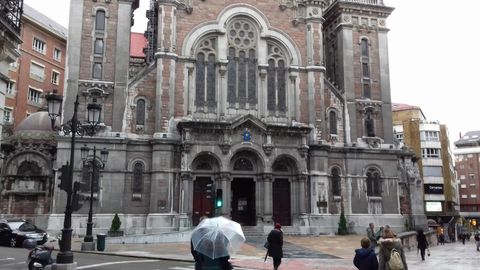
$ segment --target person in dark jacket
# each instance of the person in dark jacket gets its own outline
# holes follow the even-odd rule
[[[369,239],[368,238],[365,238],[361,239],[361,249],[356,249],[355,252],[356,253],[353,262],[356,267],[360,270],[378,270],[378,261],[374,250],[375,249],[370,247],[371,243]]]
[[[378,257],[379,261],[379,265],[378,270],[390,270],[388,262],[390,259],[392,249],[395,249],[400,254],[402,261],[404,270],[408,270],[408,267],[406,261],[405,255],[402,244],[400,239],[396,238],[391,230],[385,229],[383,233],[383,237],[379,241],[379,252]]]
[[[267,238],[268,246],[268,255],[273,258],[273,262],[274,270],[277,270],[279,266],[281,263],[281,259],[283,256],[283,233],[281,230],[281,226],[278,222],[274,226],[274,228],[269,234]]]
[[[427,239],[426,241],[426,237],[424,234],[423,229],[419,229],[418,231],[417,229],[417,234],[416,238],[417,242],[417,247],[420,251],[421,257],[423,262],[425,259],[425,250],[429,247]]]

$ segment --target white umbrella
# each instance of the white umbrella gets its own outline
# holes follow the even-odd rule
[[[192,234],[192,243],[194,250],[207,256],[213,259],[227,256],[237,251],[245,241],[245,238],[241,227],[239,223],[233,221],[223,217],[212,218],[204,219],[195,229]]]

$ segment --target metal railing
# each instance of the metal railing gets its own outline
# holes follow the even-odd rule
[[[5,23],[12,27],[15,32],[19,35],[20,34],[20,30],[21,20],[23,9],[23,0],[0,0],[0,19]]]
[[[382,0],[331,0],[330,3],[331,4],[335,3],[336,2],[348,2],[364,4],[375,5],[384,6],[384,1]]]

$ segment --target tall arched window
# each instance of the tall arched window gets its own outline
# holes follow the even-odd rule
[[[105,11],[103,10],[99,10],[96,12],[95,21],[95,30],[98,31],[104,31],[105,29]]]
[[[380,174],[377,169],[373,168],[369,168],[366,175],[367,177],[367,195],[370,196],[381,196],[381,179]]]
[[[143,99],[139,99],[138,101],[137,99],[136,110],[136,125],[145,125],[145,100]]]
[[[279,47],[274,44],[270,43],[268,46],[268,55],[267,80],[267,108],[270,113],[274,113],[277,111],[283,113],[287,112],[286,99],[286,66],[285,57],[283,51]]]
[[[208,38],[203,41],[200,46],[197,55],[196,64],[195,95],[195,104],[198,109],[202,110],[205,105],[210,109],[216,108],[216,53],[215,49],[216,43],[216,38]]]
[[[367,137],[375,137],[375,122],[372,110],[370,109],[369,108],[366,112],[364,121],[365,131]]]
[[[369,48],[368,41],[366,38],[362,38],[360,43],[361,55],[362,78],[363,96],[365,98],[371,98],[371,83],[370,68],[369,70],[370,65]]]
[[[227,100],[230,107],[235,107],[238,103],[239,108],[245,108],[249,103],[249,108],[257,104],[257,58],[256,54],[257,46],[257,31],[249,20],[242,17],[231,22],[228,26],[228,39],[229,45],[227,60],[228,58],[227,70],[228,74],[227,79]]]
[[[336,112],[332,110],[332,111],[329,112],[329,124],[330,134],[332,134],[336,135],[337,133],[337,117]]]
[[[332,194],[335,196],[341,196],[341,182],[340,171],[338,168],[334,167],[331,171],[331,180]]]
[[[144,164],[141,162],[136,162],[133,167],[133,174],[132,189],[132,193],[135,194],[141,194],[143,190],[144,174]]]

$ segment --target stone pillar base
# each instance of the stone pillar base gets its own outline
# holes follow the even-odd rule
[[[189,228],[191,227],[190,220],[188,215],[183,213],[178,216],[179,228]]]
[[[51,268],[46,268],[44,269],[61,270],[75,270],[77,268],[77,264],[78,263],[74,262],[70,264],[56,264],[56,263],[51,266]]]
[[[81,251],[94,251],[95,249],[95,242],[82,242],[81,245]]]

